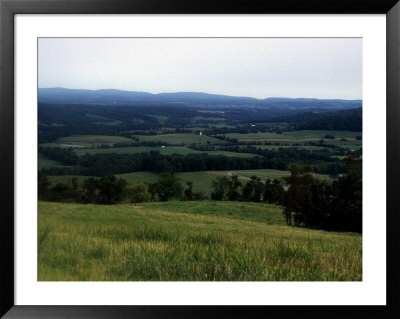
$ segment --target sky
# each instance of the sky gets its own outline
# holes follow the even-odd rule
[[[362,38],[357,38],[40,38],[38,44],[38,88],[63,87],[73,89],[117,89],[131,91],[143,91],[152,93],[173,92],[200,92],[260,98],[276,97],[358,99],[362,99]]]

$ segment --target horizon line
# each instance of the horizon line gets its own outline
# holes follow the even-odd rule
[[[125,92],[132,92],[145,93],[155,95],[166,94],[189,93],[199,93],[204,94],[224,96],[240,98],[249,98],[259,100],[271,99],[275,98],[286,99],[305,99],[328,100],[335,100],[358,101],[362,101],[362,98],[355,98],[351,99],[341,98],[329,98],[307,97],[295,97],[275,96],[271,96],[263,98],[254,97],[242,95],[231,95],[220,93],[210,93],[202,91],[182,91],[160,92],[156,93],[145,91],[137,91],[121,89],[110,88],[96,89],[83,89],[69,88],[58,86],[53,87],[38,87],[38,89],[60,89],[71,90],[94,91],[98,91],[111,90]]]

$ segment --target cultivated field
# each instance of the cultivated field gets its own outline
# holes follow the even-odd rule
[[[192,149],[185,147],[174,146],[158,147],[143,147],[139,146],[137,147],[123,147],[103,148],[81,149],[76,149],[75,151],[77,155],[81,156],[87,154],[132,154],[156,151],[160,152],[160,154],[165,155],[180,154],[178,155],[198,154],[221,155],[232,157],[238,157],[245,158],[257,156],[254,154],[240,153],[236,152],[218,151],[200,151]]]
[[[81,184],[84,180],[92,177],[93,179],[93,176],[74,175],[57,175],[53,176],[49,176],[49,178],[52,184],[50,185],[53,186],[58,183],[62,183],[71,186],[71,182],[72,178],[76,177]]]
[[[38,156],[38,168],[39,170],[45,168],[53,167],[58,166],[62,166],[63,164],[59,162],[49,159],[45,156],[39,153]]]
[[[177,133],[173,134],[151,135],[136,135],[135,137],[141,142],[160,142],[168,144],[177,145],[184,145],[188,146],[191,144],[221,144],[225,142],[215,138],[203,135],[183,133]]]
[[[38,281],[301,281],[362,281],[362,238],[360,234],[327,232],[286,226],[279,207],[264,204],[203,201],[199,202],[184,202],[150,203],[137,206],[126,204],[108,206],[39,202],[38,225]]]
[[[325,138],[326,135],[334,136],[336,140],[341,140],[339,139],[345,138],[349,140],[355,140],[357,136],[361,136],[361,132],[339,131],[332,131],[310,130],[306,130],[302,131],[297,131],[285,132],[281,134],[265,132],[261,133],[247,133],[249,134],[231,133],[225,134],[226,137],[238,139],[240,141],[246,142],[259,141],[282,142],[297,142],[314,141],[318,141]],[[331,141],[329,138],[327,141]]]
[[[246,148],[248,145],[256,148],[272,150],[278,150],[281,148],[283,149],[296,147],[298,148],[305,149],[310,151],[319,150],[323,150],[324,148],[325,147],[305,145],[301,144],[297,146],[298,145],[267,145],[247,144],[243,146],[240,147],[242,148]]]
[[[116,143],[135,143],[130,139],[125,137],[117,136],[92,135],[76,135],[72,136],[59,138],[56,142],[56,144],[66,145],[91,147],[98,146],[104,144],[112,146]]]

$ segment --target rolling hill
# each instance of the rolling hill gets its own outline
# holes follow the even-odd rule
[[[151,105],[207,107],[209,106],[217,107],[248,106],[262,108],[280,108],[291,109],[295,108],[308,109],[350,109],[362,106],[362,100],[356,100],[325,99],[303,98],[274,98],[259,99],[248,97],[240,97],[205,93],[201,92],[188,92],[166,93],[154,94],[145,92],[133,91],[125,91],[112,89],[92,90],[58,88],[38,88],[38,99],[40,103],[61,104],[118,105]]]

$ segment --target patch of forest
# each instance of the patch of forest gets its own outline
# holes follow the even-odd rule
[[[291,163],[309,164],[313,164],[313,171],[317,173],[335,175],[335,176],[343,172],[345,168],[343,163],[340,159],[332,157],[330,153],[325,151],[309,151],[305,149],[289,148],[283,148],[278,150],[258,149],[253,148],[237,149],[240,152],[255,152],[258,156],[246,158],[240,157],[233,157],[221,155],[193,154],[181,155],[177,154],[169,155],[163,155],[158,151],[152,151],[143,153],[129,154],[119,154],[115,153],[107,154],[102,153],[96,154],[86,154],[78,157],[72,148],[59,148],[41,147],[38,151],[48,158],[65,164],[66,167],[51,167],[43,170],[48,175],[71,175],[104,176],[110,174],[117,174],[141,171],[156,172],[183,172],[217,170],[234,170],[267,169],[287,170]]]

